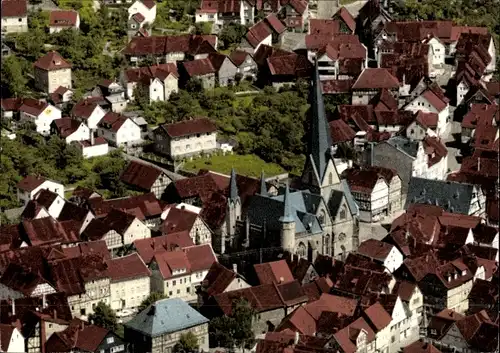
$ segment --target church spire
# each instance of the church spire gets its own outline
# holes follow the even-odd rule
[[[264,175],[264,171],[261,172],[260,183],[260,195],[264,196],[268,196],[266,183]]]
[[[231,171],[230,182],[230,193],[229,195],[230,199],[234,201],[237,197],[238,199],[238,192],[236,180],[236,174],[234,169],[233,167]]]
[[[311,96],[311,127],[309,135],[309,141],[308,152],[310,157],[314,162],[320,180],[323,180],[324,175],[328,159],[331,158],[331,154],[330,149],[332,145],[331,137],[326,116],[321,84],[318,69],[318,63],[316,59],[313,77]]]
[[[284,197],[284,212],[282,217],[278,220],[282,223],[289,223],[294,222],[294,219],[292,215],[292,211],[289,188],[288,184],[286,184],[286,187]]]

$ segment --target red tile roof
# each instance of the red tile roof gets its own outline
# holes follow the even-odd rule
[[[138,12],[138,13],[133,14],[131,18],[135,20],[137,23],[141,24],[145,19],[145,18],[142,14]]]
[[[294,279],[289,267],[285,260],[280,260],[261,264],[255,264],[254,267],[256,273],[259,280],[260,284],[283,283],[294,281]]]
[[[52,27],[72,27],[77,25],[78,13],[77,11],[56,10],[56,11],[50,11],[49,24]]]
[[[99,121],[98,126],[101,128],[109,130],[114,132],[118,132],[121,127],[129,118],[126,117],[120,114],[112,112],[109,112],[104,115],[104,117]]]
[[[355,81],[352,79],[349,79],[345,80],[323,80],[321,81],[323,94],[349,93],[352,85]]]
[[[304,77],[308,77],[312,68],[312,66],[308,59],[305,56],[297,54],[288,54],[290,55],[278,56],[272,56],[267,59],[268,67],[271,75],[286,76]]]
[[[152,9],[155,5],[156,7],[156,2],[153,0],[140,0],[148,9]]]
[[[108,268],[108,274],[112,282],[113,281],[122,281],[129,280],[137,278],[148,277],[151,275],[151,272],[146,265],[140,256],[136,252],[125,256],[108,260],[107,262]]]
[[[51,51],[37,60],[34,64],[35,67],[45,70],[49,71],[63,69],[67,69],[73,66],[65,60],[58,52]]]
[[[286,27],[280,19],[273,13],[269,15],[264,19],[264,20],[275,33],[280,34],[281,34],[286,31]]]
[[[264,66],[267,62],[267,58],[275,56],[280,56],[292,54],[291,52],[263,44],[262,44],[254,54],[253,57],[255,61],[259,66]]]
[[[173,63],[164,63],[166,64],[161,64],[144,67],[134,68],[128,69],[124,71],[125,77],[128,82],[140,82],[145,79],[149,80],[157,77],[163,79],[171,74],[178,78],[177,66]]]
[[[415,121],[418,123],[424,128],[430,128],[434,129],[437,127],[438,119],[438,114],[436,113],[426,113],[420,110],[416,114]]]
[[[372,342],[375,338],[375,333],[368,323],[361,317],[346,327],[340,330],[333,335],[335,339],[341,348],[345,353],[355,353],[357,350],[357,345],[356,340],[361,330],[365,331],[367,336],[366,339],[367,343]]]
[[[79,144],[84,148],[90,147],[92,146],[108,144],[104,137],[100,136],[95,138],[93,143],[93,145],[91,140],[86,140],[78,141],[78,145]]]
[[[380,303],[377,302],[363,311],[369,320],[379,332],[381,330],[389,325],[392,320],[391,316],[389,314]]]
[[[281,0],[282,6],[290,5],[297,13],[302,14],[303,14],[308,7],[308,3],[307,0]]]
[[[0,324],[0,349],[5,352],[7,352],[9,348],[11,341],[15,341],[15,338],[12,338],[13,330],[17,327],[10,325],[4,324]]]
[[[262,20],[251,26],[246,35],[246,38],[249,44],[254,48],[255,48],[263,41],[268,37],[272,35],[272,31],[266,21]]]
[[[27,16],[28,11],[27,4],[28,0],[2,0],[1,5],[1,17],[22,17]]]
[[[205,244],[203,245],[196,245],[179,250],[155,253],[153,258],[157,263],[163,279],[171,278],[180,275],[184,276],[191,273],[207,270],[211,267],[213,263],[217,261],[210,244]],[[179,270],[184,270],[183,273],[173,273]]]
[[[152,165],[143,163],[136,161],[130,161],[128,165],[121,175],[120,180],[127,184],[137,187],[144,190],[150,191],[153,185],[162,174],[162,171]]]
[[[368,239],[360,244],[357,250],[357,252],[367,257],[381,261],[385,261],[391,251],[394,247],[390,244],[374,239]]]
[[[184,209],[175,207],[171,207],[168,211],[166,218],[163,222],[161,226],[161,230],[163,234],[168,234],[178,232],[186,231],[190,232],[194,225],[194,224],[198,217],[197,213]]]
[[[19,182],[16,185],[18,189],[25,191],[30,192],[34,190],[41,185],[46,181],[48,180],[43,177],[39,176],[28,175]]]
[[[56,332],[50,336],[46,343],[45,349],[49,352],[81,351],[96,352],[110,331],[99,326],[91,325],[78,319],[73,319],[68,327],[64,331]]]
[[[60,136],[63,138],[65,138],[69,136],[78,130],[78,129],[82,124],[81,122],[70,118],[60,118],[62,119],[57,119],[53,121],[53,123]]]
[[[487,104],[482,103],[480,104],[471,104],[469,112],[465,115],[462,121],[462,128],[475,129],[477,125],[483,123],[483,119],[485,123],[493,123],[493,120],[497,120],[500,119],[500,113],[498,107],[499,106]]]
[[[422,341],[423,340],[418,340],[407,346],[403,349],[403,353],[440,353],[442,352],[430,343]]]
[[[181,52],[191,54],[207,54],[215,51],[216,39],[215,35],[195,35],[185,34],[187,35],[171,36],[161,36],[139,37],[134,37],[127,46],[124,51],[124,55],[134,55],[138,56],[145,55],[164,55],[170,53]]]
[[[342,6],[337,12],[334,16],[334,18],[341,19],[352,32],[354,33],[356,28],[356,22],[352,15],[351,14],[346,8]]]
[[[45,244],[71,243],[75,243],[79,241],[78,229],[65,229],[62,222],[57,221],[51,217],[22,221],[22,225],[28,241],[31,246],[35,246]]]
[[[207,295],[210,296],[223,293],[237,276],[236,273],[228,269],[218,262],[214,262],[208,272],[203,281],[202,286]]]
[[[38,116],[50,105],[46,102],[45,102],[30,98],[27,98],[23,100],[23,104],[20,106],[19,110],[20,112],[24,112],[33,116]]]
[[[2,110],[7,112],[10,111],[15,111],[19,109],[23,103],[23,99],[21,98],[7,98],[5,99],[1,99],[1,106]]]
[[[428,167],[434,165],[440,161],[447,156],[448,152],[446,147],[439,138],[426,136],[423,141],[424,152],[428,155]]]
[[[215,74],[217,71],[212,64],[211,60],[208,58],[203,58],[205,59],[200,59],[184,62],[182,64],[185,70],[190,77],[207,75],[210,74]]]
[[[328,19],[310,19],[309,24],[309,34],[318,35],[324,35],[333,36],[340,33],[340,24],[338,20]]]
[[[365,68],[354,84],[352,88],[361,90],[366,89],[394,89],[399,88],[399,83],[398,79],[391,74],[387,69],[379,68]]]
[[[348,183],[351,190],[355,192],[366,193],[371,194],[371,193],[380,179],[382,179],[385,183],[385,179],[375,170],[367,169],[350,168],[345,170],[342,174],[346,179]]]
[[[99,105],[96,101],[95,99],[88,99],[86,98],[79,101],[79,102],[74,105],[71,111],[71,115],[75,117],[87,119],[91,116],[94,111]]]
[[[240,5],[241,7],[240,1],[236,0],[202,0],[201,3],[200,8],[198,11],[206,13],[215,13],[217,12],[225,14],[228,13],[240,13]]]
[[[336,119],[329,122],[330,130],[331,137],[334,144],[344,142],[348,142],[353,141],[356,134],[354,130],[342,119]]]
[[[432,91],[431,90],[427,90],[421,95],[439,112],[443,111],[447,106],[448,101],[444,101],[439,97]]]
[[[134,241],[134,245],[139,255],[147,265],[150,263],[156,253],[159,253],[190,247],[195,245],[187,231],[182,231],[180,232],[174,232],[157,237],[151,238],[141,239]]]
[[[217,131],[216,125],[208,118],[196,118],[194,119],[186,120],[175,123],[170,124],[166,124],[162,126],[170,137],[182,137],[196,134],[213,133]]]
[[[249,55],[251,58],[251,54],[245,51],[241,50],[234,50],[229,56],[229,57],[234,64],[239,67],[239,66],[243,64]]]
[[[99,254],[105,259],[112,259],[104,240],[98,240],[96,241],[82,242],[77,244],[76,246],[66,247],[62,249],[63,254],[68,258],[77,258],[83,256],[89,255],[95,253]]]

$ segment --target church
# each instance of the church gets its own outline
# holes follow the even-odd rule
[[[310,98],[311,104],[310,116],[312,120],[308,140],[308,150],[305,164],[301,177],[292,178],[284,185],[279,185],[276,192],[270,193],[262,174],[260,192],[252,196],[243,209],[238,192],[235,170],[231,173],[229,194],[226,213],[225,235],[238,243],[239,248],[250,249],[277,247],[313,261],[318,254],[329,255],[337,259],[343,259],[348,253],[357,249],[359,240],[358,208],[345,180],[341,180],[333,160],[331,138],[324,105],[321,85],[316,64],[313,76]]]

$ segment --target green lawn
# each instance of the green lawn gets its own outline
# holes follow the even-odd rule
[[[217,172],[229,175],[233,166],[238,174],[256,177],[260,176],[260,175],[263,170],[267,178],[268,177],[284,173],[286,171],[280,166],[273,163],[267,163],[255,155],[215,155],[209,158],[203,158],[203,157],[189,161],[184,164],[183,169],[187,171],[192,171],[196,172],[200,169],[208,169]]]

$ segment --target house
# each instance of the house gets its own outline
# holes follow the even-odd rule
[[[50,133],[50,126],[53,121],[61,118],[61,110],[45,102],[30,98],[27,98],[22,101],[22,105],[19,107],[20,117],[20,122],[30,122],[35,124],[37,132],[47,137]]]
[[[316,56],[320,65],[320,79],[352,80],[356,79],[367,66],[367,50],[359,41],[355,35],[342,35],[326,42],[316,53],[309,51],[309,58]]]
[[[81,151],[83,158],[89,158],[106,155],[108,154],[109,148],[108,142],[102,137],[96,137],[92,134],[90,134],[90,139],[86,140],[78,141],[76,144],[77,148]]]
[[[203,316],[179,298],[170,298],[158,301],[152,304],[142,311],[130,321],[124,324],[125,328],[125,335],[132,344],[133,351],[139,353],[154,352],[172,349],[179,340],[182,334],[192,332],[197,339],[200,350],[208,351],[208,319]]]
[[[168,234],[187,231],[193,243],[197,245],[206,244],[212,244],[212,232],[210,229],[200,216],[199,214],[189,209],[187,209],[185,205],[181,204],[176,207],[169,207],[165,209],[161,216],[163,221],[160,227],[162,234]]]
[[[409,182],[408,193],[406,200],[405,210],[413,203],[436,205],[443,208],[448,212],[481,217],[484,215],[486,207],[486,198],[481,189],[478,185],[467,184],[463,183],[440,180],[434,180],[417,177],[412,177]]]
[[[420,340],[416,341],[409,345],[404,348],[403,348],[402,352],[405,353],[442,353],[440,350],[430,343],[423,341],[425,340],[419,339]]]
[[[339,22],[339,32],[342,33],[353,34],[356,30],[356,21],[348,10],[343,6],[333,15],[332,19]]]
[[[149,238],[151,237],[151,230],[139,219],[134,215],[118,209],[112,209],[102,221],[111,232],[106,232],[106,242],[109,249],[115,250],[123,246],[131,245],[135,240]]]
[[[74,119],[68,118],[60,118],[62,119],[57,119],[52,122],[50,127],[52,135],[57,135],[66,141],[68,144],[74,141],[81,141],[88,140],[90,136],[90,132],[88,128],[84,123]]]
[[[492,321],[496,321],[499,315],[499,304],[498,300],[499,296],[499,288],[493,281],[489,281],[480,279],[476,279],[471,290],[468,297],[469,305],[469,314],[476,313],[485,310]]]
[[[150,294],[150,280],[151,272],[141,258],[136,252],[125,256],[111,259],[107,261],[108,269],[110,280],[110,305],[113,310],[119,311],[125,309],[133,309],[138,307]]]
[[[185,231],[181,231],[151,238],[141,239],[134,241],[134,245],[137,252],[146,265],[150,265],[156,253],[167,251],[173,251],[177,249],[181,249],[193,246],[195,245],[189,235],[189,232]]]
[[[193,35],[188,34],[176,36],[163,36],[133,37],[132,39],[124,50],[124,55],[129,59],[131,63],[137,63],[142,60],[151,57],[156,58],[158,64],[165,63],[175,63],[179,61],[203,59],[207,57],[209,53],[216,52],[217,42],[217,37],[212,35]]]
[[[178,250],[157,252],[153,257],[150,267],[152,272],[151,283],[151,290],[166,294],[171,298],[179,298],[185,301],[197,301],[197,287],[201,285],[211,266],[217,260],[210,244],[196,245]]]
[[[0,324],[0,335],[1,339],[0,344],[0,352],[25,352],[25,345],[24,338],[20,331],[15,326],[4,324]]]
[[[394,246],[390,244],[374,239],[368,239],[360,244],[356,252],[375,261],[381,263],[391,274],[400,267],[403,262],[403,256],[399,250]]]
[[[122,72],[120,79],[120,81],[126,89],[126,97],[134,101],[134,90],[142,86],[146,88],[150,101],[167,101],[172,93],[177,92],[179,86],[178,82],[179,78],[176,65],[172,63],[168,63],[144,67],[127,69]]]
[[[98,136],[104,137],[110,145],[118,147],[133,147],[142,143],[143,141],[141,137],[141,129],[132,119],[128,118],[123,115],[112,112],[107,112],[97,125],[98,129],[97,130]]]
[[[259,280],[259,284],[270,284],[274,283],[278,284],[282,283],[293,282],[294,278],[286,261],[287,260],[280,260],[259,264],[255,264],[254,269]]]
[[[110,80],[102,80],[94,89],[90,94],[94,97],[102,97],[110,108],[112,112],[121,113],[126,109],[127,105],[127,101],[125,97],[125,88],[121,86],[118,82]]]
[[[53,93],[60,86],[72,89],[72,76],[71,71],[72,65],[64,59],[62,57],[58,52],[52,51],[39,58],[34,64],[35,70],[34,74],[36,87],[42,91],[49,93]]]
[[[85,123],[91,131],[95,131],[99,122],[100,122],[107,112],[98,104],[97,100],[100,100],[100,98],[95,99],[89,98],[84,98],[75,104],[72,109],[70,115],[72,117]]]
[[[236,65],[237,69],[237,75],[241,75],[241,79],[249,79],[254,80],[256,77],[258,68],[256,63],[251,54],[245,51],[241,50],[234,50],[229,56],[232,62]],[[238,80],[236,77],[236,81]]]
[[[184,80],[187,84],[187,82],[192,79],[198,79],[201,81],[203,89],[210,89],[215,87],[215,82],[217,70],[213,65],[211,60],[207,57],[208,58],[199,59],[191,61],[183,62],[181,68],[181,76],[185,76]]]
[[[28,32],[28,13],[27,0],[2,0],[2,9],[1,13],[2,23],[1,25],[2,33],[11,33]]]
[[[141,21],[141,26],[147,23],[149,24],[153,24],[155,20],[157,11],[157,6],[154,0],[136,0],[128,9],[128,15],[129,19],[135,15],[140,15],[143,17],[143,21]]]
[[[196,118],[175,123],[162,125],[153,131],[155,144],[155,150],[162,154],[167,155],[174,159],[189,157],[195,155],[213,152],[216,148],[217,129],[214,123],[207,118]]]
[[[480,126],[485,125],[490,127],[490,129],[494,129],[498,122],[500,122],[500,113],[496,105],[482,104],[471,104],[469,112],[464,116],[461,125],[462,128],[461,133],[461,139],[462,143],[468,143],[476,134],[476,129]]]
[[[57,11],[51,11],[49,17],[49,33],[56,33],[62,30],[67,29],[79,29],[80,25],[80,17],[78,11],[55,10]]]
[[[120,180],[129,185],[139,190],[149,192],[153,192],[158,199],[160,199],[168,185],[172,180],[160,169],[150,164],[146,164],[135,161],[131,161],[121,175]]]
[[[307,27],[309,16],[309,3],[305,0],[292,0],[285,3],[282,2],[283,6],[280,13],[282,20],[285,24],[289,31],[302,33]]]
[[[216,79],[220,86],[230,86],[236,83],[236,78],[237,68],[230,58],[230,57],[223,54],[217,53],[210,53],[207,58],[211,61],[212,65],[216,72]]]
[[[11,119],[15,117],[19,113],[19,109],[23,103],[23,99],[21,98],[9,98],[5,99],[1,99],[1,113],[2,118],[7,119]]]
[[[25,270],[22,266],[12,262],[6,269],[0,279],[0,293],[1,299],[12,299],[27,298],[35,296],[39,296],[45,294],[50,294],[55,293],[55,289],[49,282],[41,276],[29,271]]]
[[[398,79],[391,74],[387,69],[379,68],[365,68],[361,73],[352,86],[352,104],[368,104],[370,100],[378,94],[381,90],[386,89],[396,98],[400,85]]]
[[[66,106],[72,99],[74,92],[70,89],[65,87],[59,86],[54,92],[50,94],[50,102],[60,109],[63,110]]]
[[[414,337],[418,337],[420,334],[419,326],[424,324],[422,322],[424,314],[424,304],[423,295],[416,283],[400,280],[398,280],[395,284],[392,290],[392,294],[396,295],[401,301],[405,309],[408,313],[407,315],[406,324],[404,323],[403,331],[403,339],[405,335],[404,331],[406,330],[406,337],[408,341],[412,341]]]
[[[263,45],[281,44],[281,39],[283,34],[286,30],[286,27],[275,14],[271,14],[266,17],[249,28],[246,35],[242,41],[242,47],[247,48],[254,53],[256,53],[260,45],[265,44]]]
[[[33,200],[35,196],[40,190],[45,189],[52,191],[58,195],[62,198],[64,198],[64,185],[52,180],[47,179],[43,177],[39,176],[28,175],[17,183],[17,197],[20,202],[27,204],[29,200]]]
[[[312,65],[306,56],[294,53],[288,55],[267,57],[265,69],[261,72],[259,72],[259,76],[265,78],[267,82],[271,83],[275,88],[279,88],[287,84],[294,84],[298,80],[296,79],[309,77],[312,69]]]
[[[237,273],[237,266],[234,266],[232,271],[228,269],[218,262],[214,262],[202,282],[197,293],[198,295],[198,303],[200,307],[212,296],[226,292],[251,287],[242,276]]]
[[[413,112],[422,111],[426,113],[433,113],[438,114],[438,119],[436,132],[438,136],[442,136],[446,134],[448,130],[448,122],[450,118],[449,105],[449,99],[445,97],[444,93],[437,84],[433,84],[426,89],[421,95],[411,101],[404,109]]]
[[[2,41],[1,46],[1,53],[2,57],[6,58],[7,57],[11,55],[12,55],[12,49],[6,44]]]
[[[69,352],[81,351],[97,353],[105,351],[108,352],[126,352],[127,344],[118,336],[110,330],[94,325],[88,323],[78,319],[73,319],[65,330],[53,333],[48,339],[45,345],[45,352]]]
[[[65,199],[56,193],[47,189],[40,189],[34,196],[33,202],[38,206],[40,206],[47,211],[47,217],[50,216],[55,219],[59,217],[64,206],[66,202]],[[34,216],[32,219],[43,218],[39,216],[38,217]],[[28,205],[25,209],[24,213],[29,206]]]
[[[438,122],[439,117],[437,113],[427,113],[419,109],[416,115],[415,114],[414,120],[410,123],[406,129],[406,136],[411,140],[423,140],[427,136],[434,137],[438,135],[436,133]]]
[[[229,23],[234,22],[244,25],[254,24],[254,2],[246,0],[219,0],[213,1],[205,0],[201,0],[200,5],[195,14],[195,22],[212,22],[215,26],[214,30],[220,30],[225,25]]]
[[[416,141],[400,136],[394,136],[374,146],[373,145],[372,165],[381,167],[394,169],[401,179],[402,191],[403,196],[407,193],[408,185],[411,177],[418,177],[441,180],[445,179],[447,171],[447,149],[440,140],[436,138],[426,137],[426,142],[422,141]]]

